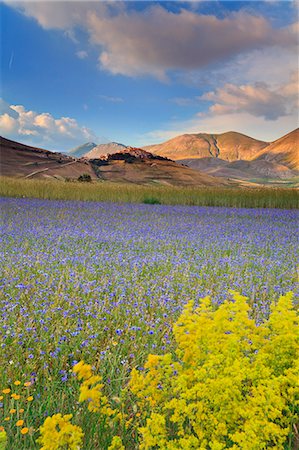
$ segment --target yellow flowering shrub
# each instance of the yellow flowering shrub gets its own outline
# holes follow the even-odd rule
[[[143,422],[139,428],[140,436],[140,449],[200,449],[205,450],[240,449],[244,450],[283,449],[286,442],[291,440],[293,431],[298,428],[299,412],[299,330],[298,315],[292,305],[292,295],[288,294],[280,298],[277,304],[272,306],[269,320],[257,326],[250,316],[250,309],[245,297],[234,292],[233,301],[226,301],[215,311],[209,298],[203,299],[200,306],[194,310],[192,301],[187,305],[173,329],[177,347],[175,358],[170,355],[158,356],[149,355],[144,372],[133,370],[130,385],[131,390],[135,394],[137,407],[141,411],[152,411],[145,416],[141,414]]]
[[[84,434],[81,428],[78,426],[71,424],[70,419],[71,421],[72,416],[71,414],[62,416],[61,414],[56,414],[51,417],[46,417],[44,424],[40,428],[40,432],[41,434],[37,441],[39,443],[42,445],[41,450],[57,450],[61,449],[74,450],[79,450],[81,447]]]
[[[81,383],[79,402],[88,402],[88,410],[98,415],[98,425],[105,438],[105,443],[101,448],[109,450],[122,450],[134,448],[142,450],[228,450],[278,450],[299,448],[299,324],[298,313],[292,303],[292,293],[281,296],[278,302],[272,305],[269,318],[260,324],[256,324],[246,298],[233,292],[233,299],[226,301],[216,309],[209,297],[204,298],[196,309],[193,302],[188,303],[173,328],[176,349],[173,354],[149,355],[142,371],[132,370],[129,385],[124,388],[118,407],[112,408],[112,402],[103,393],[104,384],[101,376],[93,374],[92,367],[81,360],[73,369]],[[43,450],[54,450],[62,448],[79,449],[83,435],[82,430],[70,423],[70,417],[58,415],[46,419],[41,429],[40,441]]]

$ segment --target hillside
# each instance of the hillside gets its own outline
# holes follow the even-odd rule
[[[71,149],[68,153],[70,155],[74,157],[78,157],[79,158],[89,152],[95,147],[98,145],[93,142],[88,142],[86,143],[81,145],[75,148]]]
[[[269,145],[267,142],[257,140],[237,132],[228,132],[220,134],[207,134],[205,133],[180,135],[161,144],[153,145],[142,147],[151,152],[176,160],[201,158],[212,157],[228,161],[243,160],[251,160],[263,149]]]
[[[223,180],[178,164],[163,157],[154,155],[142,149],[134,148],[126,148],[117,153],[104,155],[99,158],[87,160],[74,158],[63,154],[29,146],[16,142],[1,137],[0,170],[0,175],[24,178],[39,178],[76,179],[84,173],[90,175],[92,179],[141,184],[155,184],[181,186],[220,186],[229,185],[227,181]]]
[[[277,140],[273,142],[267,147],[261,151],[255,156],[255,160],[261,161],[268,161],[274,163],[282,164],[292,169],[299,170],[299,127],[297,129],[291,132]]]
[[[113,142],[109,142],[111,143],[97,145],[83,155],[85,158],[90,159],[100,158],[105,155],[107,154],[111,154],[116,153],[123,150],[127,148],[125,145],[119,143]]]
[[[89,174],[92,178],[96,178],[94,171],[87,161],[82,161],[67,155],[29,146],[0,137],[0,174],[7,176],[31,178],[77,178],[84,173]]]
[[[290,179],[299,175],[298,171],[292,170],[286,166],[272,161],[262,160],[255,160],[249,161],[239,160],[231,162],[225,161],[218,158],[209,157],[211,158],[186,159],[177,161],[195,170],[199,170],[211,175],[223,178],[228,178],[238,180],[242,179],[244,180],[264,178],[273,179],[282,179],[280,180]]]
[[[141,184],[151,184],[179,186],[220,186],[231,185],[228,181],[216,178],[212,176],[179,164],[166,158],[152,154],[142,149],[128,147],[120,152],[104,156],[98,159],[89,160],[95,171],[100,179],[108,181]]]

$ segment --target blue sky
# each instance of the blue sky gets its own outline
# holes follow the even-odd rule
[[[134,147],[163,141],[182,133],[238,131],[265,140],[273,140],[297,127],[298,83],[296,48],[297,38],[295,24],[298,20],[295,4],[287,1],[247,2],[167,2],[38,2],[10,1],[1,4],[2,35],[1,99],[0,131],[5,137],[54,150],[66,150],[88,141],[102,142],[114,140]]]

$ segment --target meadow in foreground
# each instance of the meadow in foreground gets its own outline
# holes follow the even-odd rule
[[[271,302],[276,302],[281,294],[293,290],[296,304],[296,241],[298,213],[293,211],[143,205],[49,201],[5,198],[1,200],[3,226],[0,336],[1,336],[0,386],[3,391],[1,424],[8,433],[8,448],[35,449],[38,430],[48,415],[74,413],[73,421],[85,431],[82,449],[106,449],[111,443],[99,425],[98,417],[78,402],[79,383],[72,369],[81,359],[93,364],[94,370],[102,376],[105,394],[114,401],[116,407],[133,368],[142,374],[149,355],[173,353],[175,346],[172,329],[186,303],[193,299],[196,307],[205,295],[211,295],[213,308],[217,308],[225,299],[232,297],[228,290],[233,289],[248,297],[251,318],[259,325],[269,316]],[[134,448],[134,444],[128,441],[125,448]],[[125,435],[126,431],[117,430]]]

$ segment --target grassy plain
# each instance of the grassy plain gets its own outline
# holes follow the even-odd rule
[[[27,180],[14,178],[0,177],[0,196],[7,197],[18,197],[60,200],[99,201],[112,202],[147,203],[156,203],[174,205],[214,206],[252,208],[276,208],[291,209],[299,207],[299,190],[292,188],[256,188],[190,187],[158,186],[154,185],[148,186],[132,184],[120,184],[105,182],[82,183],[78,182],[66,182],[51,180]]]

